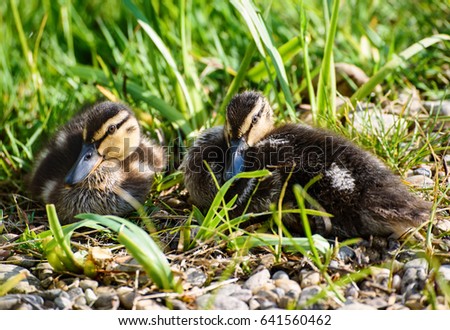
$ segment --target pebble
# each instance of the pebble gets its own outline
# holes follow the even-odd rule
[[[276,272],[272,275],[272,279],[274,280],[285,279],[289,279],[289,275],[284,271],[281,270]]]
[[[43,299],[48,300],[53,300],[60,296],[63,292],[61,289],[49,289],[51,290],[46,290],[38,293]]]
[[[120,302],[126,309],[130,310],[133,308],[135,299],[136,298],[136,294],[134,289],[129,287],[121,287],[117,289],[117,294],[119,298]]]
[[[450,165],[450,154],[448,154],[443,157],[444,162],[445,162]]]
[[[375,307],[377,309],[383,309],[387,308],[389,304],[388,303],[385,299],[383,299],[380,297],[375,297],[375,298],[368,300],[365,302],[367,305]]]
[[[38,278],[42,281],[53,275],[53,270],[52,266],[48,263],[39,263],[36,267]]]
[[[297,302],[297,307],[304,309],[320,309],[320,304],[316,303],[312,305],[306,305],[309,300],[314,297],[322,291],[321,287],[317,285],[315,285],[303,289]]]
[[[97,295],[95,293],[92,289],[89,288],[85,290],[85,297],[87,305],[92,306],[95,302],[97,299]]]
[[[421,167],[420,167],[413,170],[413,175],[421,175],[430,178],[432,177],[432,173],[430,169],[429,168]]]
[[[136,302],[136,310],[167,310],[167,307],[164,306],[158,303],[152,299],[141,299]]]
[[[357,302],[352,302],[348,304],[346,304],[338,308],[338,310],[375,310],[378,309],[374,307],[367,304],[365,304]]]
[[[174,310],[188,310],[188,308],[185,303],[179,300],[175,299],[173,300],[171,300],[170,303],[171,303]]]
[[[186,270],[186,282],[192,285],[193,286],[202,287],[206,281],[207,280],[207,276],[200,270],[196,268],[190,268]]]
[[[450,101],[446,100],[441,100],[443,101],[425,101],[422,103],[424,108],[430,111],[430,115],[432,115],[437,111],[439,111],[439,115],[442,116],[450,116]]]
[[[392,289],[396,290],[394,291],[399,291],[399,290],[401,287],[401,277],[397,274],[395,274],[392,279]]]
[[[97,298],[95,301],[93,306],[97,309],[106,310],[117,310],[120,304],[120,300],[117,294],[114,289],[107,287],[104,288],[99,288],[97,291]]]
[[[355,299],[358,298],[359,294],[359,289],[353,285],[349,285],[345,293],[345,297],[347,298],[351,298]]]
[[[220,294],[214,295],[216,294],[206,294],[199,297],[195,300],[199,309],[205,309],[226,310],[248,310],[249,306],[241,300],[237,298]]]
[[[238,299],[242,301],[247,303],[252,297],[253,295],[251,290],[247,289],[241,289],[232,293],[230,296]]]
[[[338,255],[337,255],[339,259],[345,262],[348,262],[355,259],[356,255],[353,249],[347,246],[343,246],[339,248]]]
[[[94,291],[98,288],[99,284],[97,281],[88,279],[84,279],[79,282],[79,287],[83,289],[84,290],[88,289],[92,289]]]
[[[26,268],[31,268],[35,266],[39,261],[40,260],[33,259],[29,257],[20,255],[13,255],[7,259],[8,263]]]
[[[228,284],[219,288],[215,291],[216,294],[229,295],[231,295],[235,293],[240,290],[241,290],[241,286],[237,284],[231,283],[233,284]]]
[[[21,281],[13,288],[8,292],[11,293],[27,294],[30,293],[37,292],[40,287],[40,281],[25,268],[19,266],[7,264],[0,264],[0,285],[7,281],[10,278],[20,273],[21,272],[25,272],[26,278]]]
[[[301,290],[301,288],[299,284],[295,281],[288,279],[281,278],[283,279],[278,279],[274,281],[274,283],[276,287],[282,289],[286,293],[291,292],[292,297],[298,298],[300,294]]]
[[[262,287],[269,283],[270,279],[270,273],[267,269],[263,269],[255,274],[248,278],[243,287],[250,290],[254,293],[258,292]]]
[[[439,274],[443,277],[445,281],[450,282],[450,265],[441,265],[438,271]]]
[[[319,284],[321,279],[320,275],[318,272],[312,271],[306,271],[308,272],[304,272],[301,277],[301,282],[300,287],[303,288],[304,288]]]
[[[406,181],[409,182],[412,186],[420,188],[429,188],[434,187],[434,180],[426,176],[422,175],[415,175],[405,178]]]
[[[72,309],[73,303],[70,299],[64,297],[58,296],[54,301],[57,307],[62,310],[67,310]]]
[[[19,295],[17,295],[10,294],[0,298],[0,310],[9,310],[13,309],[14,306],[19,304],[21,301],[21,299]]]

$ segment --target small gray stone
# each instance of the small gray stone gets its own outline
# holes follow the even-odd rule
[[[409,308],[401,304],[397,303],[396,303],[391,306],[387,307],[386,310],[410,310]]]
[[[301,288],[305,288],[311,286],[319,284],[321,279],[319,273],[314,271],[310,271],[303,273],[302,277],[301,284],[300,283]]]
[[[365,304],[356,302],[352,302],[352,303],[344,305],[343,306],[338,308],[337,310],[376,310],[376,308],[372,306]]]
[[[240,290],[233,292],[230,296],[238,299],[242,301],[247,303],[252,297],[252,291],[247,289],[240,289]]]
[[[139,310],[166,310],[168,309],[164,306],[158,303],[152,299],[141,299],[136,301],[136,309]]]
[[[26,294],[36,292],[40,287],[40,281],[26,269],[22,267],[14,265],[4,264],[0,264],[0,285],[7,281],[8,279],[21,273],[25,274],[26,278],[21,281],[13,288],[8,293],[17,293]]]
[[[236,292],[237,292],[242,289],[240,285],[232,283],[233,284],[228,284],[219,288],[214,292],[215,294],[226,295],[231,295]]]
[[[260,288],[269,283],[270,283],[270,272],[266,269],[264,269],[249,277],[245,283],[244,282],[243,288],[251,290],[254,293],[259,292]]]
[[[260,308],[260,303],[257,299],[251,298],[248,303],[249,305],[249,309],[252,310],[259,310]]]
[[[404,179],[412,185],[412,186],[420,188],[429,188],[434,187],[434,180],[426,176],[422,175],[415,175],[411,176]]]
[[[44,304],[44,299],[40,296],[36,294],[28,294],[22,296],[22,301],[23,301],[32,306],[33,306],[33,309],[42,309],[42,305]]]
[[[285,272],[281,270],[276,272],[272,275],[272,279],[274,280],[283,279],[289,279],[289,275]]]
[[[82,288],[76,287],[71,289],[67,292],[69,295],[69,299],[73,301],[74,302],[80,297],[84,297],[84,293]]]
[[[447,162],[445,163],[450,164],[450,154],[448,154],[443,157],[444,162]]]
[[[20,255],[13,255],[7,259],[8,263],[26,268],[31,268],[35,266],[39,261],[26,256]]]
[[[275,302],[267,300],[260,302],[260,309],[263,310],[267,310],[275,308],[277,308],[277,304]]]
[[[425,101],[422,103],[424,108],[430,111],[430,115],[434,115],[437,111],[438,112],[440,116],[450,116],[450,101],[446,100],[441,100],[443,101]]]
[[[92,310],[92,308],[91,308],[85,304],[80,304],[76,303],[72,306],[73,310]]]
[[[18,295],[9,294],[0,298],[0,310],[10,310],[15,308],[13,307],[21,303],[21,297]]]
[[[321,287],[317,285],[307,287],[303,289],[298,300],[297,305],[299,308],[312,309],[318,309],[316,304],[310,305],[306,305],[308,301],[309,300],[314,297],[322,291]]]
[[[279,297],[278,296],[277,294],[272,291],[258,291],[255,296],[256,299],[261,300],[260,302],[260,304],[262,300],[267,300],[273,302],[277,302]],[[262,298],[264,299],[259,299]]]
[[[95,302],[97,300],[97,296],[92,289],[89,288],[85,290],[85,298],[88,306],[92,306]]]
[[[374,307],[377,309],[384,309],[389,306],[388,305],[387,301],[379,297],[377,297],[366,301],[366,304]]]
[[[276,294],[278,298],[278,299],[284,296],[285,294],[285,290],[279,287],[277,287],[273,289],[272,292]]]
[[[424,308],[423,304],[421,303],[421,299],[422,295],[418,293],[417,293],[410,295],[406,300],[404,304],[404,305],[413,310],[419,310]]]
[[[413,170],[413,175],[420,175],[425,176],[429,178],[431,178],[432,174],[431,170],[428,168],[422,167],[420,167]]]
[[[72,309],[73,302],[69,299],[64,297],[58,296],[54,301],[57,307],[62,310],[67,310]]]
[[[202,287],[206,281],[207,280],[207,276],[200,270],[195,268],[188,268],[186,272],[186,282],[192,285],[193,286]]]
[[[441,265],[438,271],[439,274],[443,277],[445,281],[450,282],[450,265]]]
[[[97,309],[102,310],[117,310],[120,304],[120,301],[118,296],[114,293],[103,293],[98,295],[97,300],[95,301],[93,306]]]
[[[227,310],[248,310],[249,306],[241,300],[231,296],[219,295],[210,294],[206,294],[197,298],[196,301],[199,309],[204,309]]]
[[[294,298],[296,295],[297,299],[300,294],[301,290],[300,285],[295,281],[288,279],[278,279],[274,281],[275,286],[284,290],[285,293],[290,292],[294,294]]]
[[[52,266],[48,263],[47,262],[43,263],[39,263],[36,267],[38,276],[38,278],[42,281],[53,275],[53,270]]]
[[[53,300],[60,296],[63,291],[60,289],[49,289],[51,290],[46,290],[38,293],[41,297],[47,300]]]
[[[345,293],[345,297],[348,298],[350,298],[357,299],[359,295],[359,289],[353,285],[349,285]]]
[[[396,291],[398,291],[401,287],[401,277],[397,274],[395,274],[392,279],[392,288]]]
[[[117,294],[119,298],[122,305],[123,306],[127,309],[131,310],[133,307],[136,296],[137,296],[134,289],[129,287],[121,287],[117,289]]]
[[[189,309],[185,303],[179,300],[175,299],[173,300],[170,301],[170,302],[172,305],[173,310],[187,310]]]
[[[417,258],[408,262],[404,265],[404,269],[406,270],[410,268],[421,268],[425,270],[426,272],[428,269],[428,261],[424,258]]]
[[[79,286],[84,290],[88,289],[88,288],[93,290],[94,291],[98,288],[98,284],[99,285],[97,281],[88,279],[84,279],[80,281]]]
[[[347,262],[355,258],[356,256],[356,255],[353,249],[347,246],[343,246],[339,248],[339,249],[337,257],[341,260],[345,262]]]

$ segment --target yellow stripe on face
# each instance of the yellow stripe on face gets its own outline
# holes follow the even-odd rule
[[[255,105],[251,111],[247,116],[242,124],[239,129],[240,136],[244,135],[252,128],[252,124],[253,116],[257,114],[261,109],[263,105],[263,99],[259,98],[261,99],[258,99]]]
[[[121,111],[113,117],[109,119],[101,126],[99,130],[96,131],[93,137],[93,142],[101,139],[107,134],[108,128],[112,125],[116,125],[122,122],[126,117],[130,115],[127,111]]]

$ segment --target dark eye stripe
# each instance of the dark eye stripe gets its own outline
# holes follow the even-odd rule
[[[96,145],[99,146],[105,139],[109,134],[108,128],[104,135],[99,140],[95,141]],[[130,115],[127,115],[120,123],[116,124],[116,132],[130,117]]]

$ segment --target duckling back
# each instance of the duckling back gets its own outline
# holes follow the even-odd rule
[[[51,203],[55,204],[60,220],[64,223],[75,222],[74,215],[81,213],[89,213],[123,215],[132,211],[140,204],[144,202],[150,190],[153,178],[155,173],[164,170],[166,159],[164,149],[140,134],[140,130],[131,111],[122,104],[110,102],[102,102],[79,114],[58,130],[48,144],[39,154],[32,173],[29,187],[32,195],[46,203]],[[127,145],[130,134],[138,135],[136,145],[121,158],[115,158],[115,152],[124,147],[120,145],[116,147],[112,144],[107,147],[111,150],[108,154],[104,151],[99,155],[103,141],[110,138],[113,142],[123,140]],[[85,171],[85,177],[77,183],[68,183],[68,174],[73,172],[76,164],[79,171]],[[94,156],[98,158],[95,164],[90,169],[82,169],[87,163],[86,159]],[[92,145],[92,151],[79,160],[85,144]],[[105,122],[116,131],[111,134],[104,130]],[[127,131],[121,132],[117,125],[128,125]],[[89,131],[93,131],[92,136],[97,138],[88,137]],[[99,138],[98,132],[102,132],[103,136]],[[132,124],[126,124],[128,120],[132,120]]]

